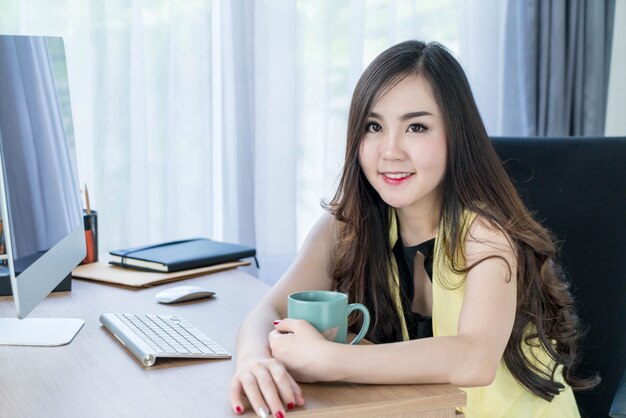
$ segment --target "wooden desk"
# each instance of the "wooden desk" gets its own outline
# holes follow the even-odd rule
[[[73,291],[53,293],[32,312],[31,317],[78,317],[87,321],[70,345],[59,347],[20,347],[0,346],[0,417],[198,417],[235,417],[228,400],[229,381],[235,369],[235,360],[157,360],[156,366],[145,368],[113,337],[99,324],[99,315],[104,312],[120,312],[177,314],[187,319],[228,350],[234,354],[237,328],[244,317],[268,289],[267,285],[240,270],[232,270],[184,281],[203,285],[217,292],[213,299],[196,301],[174,306],[161,305],[155,302],[154,295],[164,288],[182,283],[173,283],[152,288],[135,290],[119,286],[73,280]],[[465,392],[448,385],[422,385],[388,386],[341,384],[303,384],[306,406],[289,412],[288,416],[341,417],[389,416],[454,417],[454,406],[465,405]],[[12,297],[0,297],[0,317],[15,317]]]

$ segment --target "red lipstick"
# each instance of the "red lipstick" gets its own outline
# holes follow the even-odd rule
[[[415,173],[380,173],[383,179],[386,184],[397,186],[395,185],[401,185],[405,183],[414,176]]]

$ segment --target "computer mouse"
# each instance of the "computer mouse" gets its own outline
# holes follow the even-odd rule
[[[154,296],[159,303],[169,304],[193,300],[204,298],[208,298],[214,295],[215,293],[201,286],[189,285],[182,286],[172,287],[159,292]]]

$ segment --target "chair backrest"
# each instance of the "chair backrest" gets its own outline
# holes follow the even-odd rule
[[[579,305],[579,316],[589,328],[582,344],[583,360],[580,371],[598,371],[603,379],[600,386],[592,391],[575,393],[582,416],[607,416],[621,374],[626,366],[626,137],[612,138],[571,137],[555,138],[514,138],[496,137],[491,139],[520,195],[530,210],[536,211],[536,218],[561,240],[561,261],[571,279],[573,292]]]

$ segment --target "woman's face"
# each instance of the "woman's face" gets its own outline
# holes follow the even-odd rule
[[[385,94],[374,105],[367,119],[366,132],[360,143],[359,161],[366,178],[387,204],[398,209],[407,210],[428,211],[434,209],[437,188],[443,178],[446,167],[446,157],[447,147],[442,115],[430,90],[428,82],[418,75],[408,75]]]

